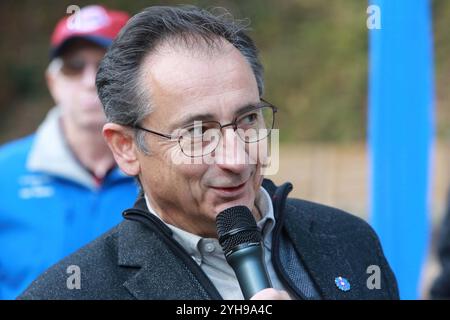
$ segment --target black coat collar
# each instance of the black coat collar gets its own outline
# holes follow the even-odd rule
[[[308,206],[298,205],[307,201],[297,201],[285,198],[293,186],[288,183],[278,187],[270,180],[264,179],[263,186],[271,195],[275,211],[277,231],[286,232],[288,236],[291,240],[297,253],[301,259],[302,263],[323,299],[356,299],[365,296],[366,284],[366,270],[353,270],[351,261],[346,255],[347,250],[340,246],[352,245],[347,243],[339,243],[343,240],[338,238],[334,233],[324,233],[320,228],[316,228],[317,221],[323,220],[319,211],[306,213]],[[350,291],[343,291],[338,288],[335,283],[335,279],[340,276],[348,280],[351,286]],[[275,237],[274,242],[279,241],[281,237]],[[315,205],[316,208],[326,208],[323,206]]]
[[[159,232],[151,232],[143,224],[132,221],[125,221],[120,227],[118,243],[118,262],[119,266],[141,268],[123,284],[137,299],[217,299],[221,298],[210,281],[199,281],[197,275],[193,274],[182,260],[178,258],[176,254],[166,246],[161,236],[171,237],[171,230],[157,218],[153,216],[153,222]],[[288,200],[279,198],[287,195],[291,188],[290,184],[284,185],[285,191],[280,190],[272,181],[265,179],[262,186],[267,190],[273,201],[277,228],[281,228],[293,242],[295,248],[312,280],[315,284],[323,299],[357,299],[365,294],[361,293],[362,287],[354,284],[365,282],[364,279],[355,278],[355,274],[365,274],[359,270],[352,270],[351,263],[340,248],[335,235],[316,232],[313,215],[302,212],[302,208]],[[335,278],[340,276],[347,278],[352,285],[351,290],[346,292],[339,290],[334,282]],[[146,205],[145,199],[142,195],[136,202],[133,209],[125,211],[124,215],[129,211],[138,211],[151,216]],[[159,284],[158,280],[152,277],[162,274],[167,278],[162,288]],[[189,292],[188,296],[182,295]]]

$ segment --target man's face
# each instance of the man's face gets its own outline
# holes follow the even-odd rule
[[[165,221],[195,234],[212,237],[216,237],[215,220],[218,213],[226,208],[237,205],[245,205],[251,209],[258,218],[254,204],[262,179],[258,164],[249,164],[248,146],[238,138],[230,126],[222,130],[223,137],[218,147],[210,156],[227,159],[221,163],[175,164],[173,159],[186,159],[177,142],[160,138],[150,134],[146,134],[146,141],[151,154],[137,153],[140,166],[140,178],[146,193],[152,204]],[[226,124],[232,122],[243,107],[260,103],[256,80],[250,66],[240,52],[230,44],[224,42],[222,51],[217,53],[190,52],[186,49],[179,48],[175,49],[163,48],[145,59],[143,65],[143,83],[150,92],[154,111],[141,123],[143,127],[165,133],[170,133],[186,124],[184,120],[192,117],[205,120],[202,116],[209,115],[206,119]],[[238,146],[239,152],[233,152],[226,146],[233,144]]]
[[[99,64],[105,53],[105,49],[86,41],[78,40],[69,46],[58,60],[60,66],[55,72],[51,72],[47,75],[49,88],[55,101],[61,108],[63,121],[67,121],[76,127],[82,129],[91,129],[99,132],[106,119],[95,87],[95,79]]]

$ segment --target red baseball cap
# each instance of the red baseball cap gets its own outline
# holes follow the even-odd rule
[[[85,39],[98,45],[105,48],[109,47],[121,29],[126,23],[130,17],[128,13],[121,11],[116,11],[110,10],[103,6],[95,5],[91,5],[82,8],[78,11],[61,19],[56,26],[51,38],[51,47],[50,56],[52,59],[60,55],[68,44],[75,39]]]

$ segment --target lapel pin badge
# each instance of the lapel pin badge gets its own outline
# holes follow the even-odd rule
[[[350,290],[351,287],[349,282],[347,279],[340,276],[335,278],[335,283],[338,289],[345,292]]]

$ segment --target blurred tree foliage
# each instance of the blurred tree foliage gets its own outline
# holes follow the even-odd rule
[[[237,18],[249,18],[252,35],[261,51],[261,56],[266,72],[266,98],[281,108],[278,120],[282,140],[291,142],[308,141],[353,142],[365,140],[366,131],[367,85],[367,40],[366,15],[367,2],[363,0],[193,0],[188,3],[208,8],[219,6],[227,8]],[[49,38],[57,20],[66,14],[66,8],[72,4],[83,6],[94,2],[85,0],[67,1],[1,0],[0,5],[0,27],[2,40],[0,44],[0,143],[33,132],[53,104],[46,88],[44,72],[48,62]],[[450,1],[437,0],[433,2],[435,30],[438,111],[439,117],[439,133],[447,135],[450,119],[449,105],[450,95],[446,87],[450,73],[450,32]],[[125,10],[133,14],[148,6],[158,4],[178,5],[179,1],[108,0],[96,2],[114,8]]]
[[[435,70],[435,85],[436,87],[435,102],[437,110],[436,115],[437,131],[438,137],[450,141],[450,31],[450,1],[444,0],[434,0],[433,3],[434,26],[433,24],[434,38]]]

